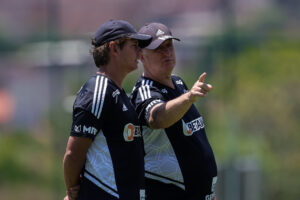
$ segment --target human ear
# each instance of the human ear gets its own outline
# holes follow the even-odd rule
[[[119,51],[119,46],[113,41],[112,40],[109,44],[110,53],[114,55],[117,55]]]

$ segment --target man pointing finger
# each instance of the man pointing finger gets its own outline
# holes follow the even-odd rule
[[[195,83],[192,88],[188,90],[183,80],[179,77],[172,74],[176,61],[175,53],[173,45],[173,40],[180,40],[172,35],[171,31],[164,25],[160,23],[150,23],[142,27],[138,33],[151,35],[152,39],[151,43],[143,49],[140,59],[143,62],[144,72],[137,82],[131,94],[131,100],[138,114],[140,122],[143,127],[143,132],[145,156],[146,195],[148,200],[166,199],[179,200],[185,199],[186,200],[210,200],[215,199],[214,188],[217,181],[217,168],[213,152],[206,136],[203,118],[193,104],[200,98],[205,96],[212,90],[212,86],[204,82],[207,73],[203,73]]]

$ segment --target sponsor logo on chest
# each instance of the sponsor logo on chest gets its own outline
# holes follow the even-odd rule
[[[134,137],[141,137],[141,131],[140,126],[136,126],[131,123],[129,123],[125,125],[124,128],[123,134],[124,138],[125,141],[130,142],[134,140]]]
[[[185,122],[182,120],[183,131],[184,135],[189,136],[191,136],[194,132],[199,131],[199,130],[204,128],[205,127],[204,124],[203,119],[204,118],[200,117],[198,118],[197,118],[189,122]]]

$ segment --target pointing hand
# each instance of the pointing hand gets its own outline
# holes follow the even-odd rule
[[[213,86],[204,82],[205,78],[207,75],[206,71],[199,76],[199,77],[198,81],[195,82],[193,86],[189,92],[190,93],[189,97],[192,102],[194,102],[198,100],[198,98],[203,97],[205,97],[207,93],[211,91],[213,87],[211,87]]]

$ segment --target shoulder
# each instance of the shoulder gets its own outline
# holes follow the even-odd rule
[[[137,81],[132,91],[133,92],[138,88],[144,86],[146,86],[147,85],[152,87],[154,82],[156,82],[146,77],[142,76],[137,80]]]
[[[133,105],[137,105],[145,103],[150,102],[154,99],[159,99],[164,100],[164,98],[160,89],[160,87],[161,87],[159,83],[149,78],[145,77],[140,77],[137,82],[133,89],[133,90],[130,96],[130,99]]]
[[[77,94],[76,101],[75,99],[74,105],[74,109],[77,108],[81,108],[87,111],[95,112],[96,108],[105,102],[103,101],[108,97],[106,97],[108,93],[111,93],[112,89],[111,84],[108,78],[102,75],[94,75],[88,80],[86,82],[81,88]]]
[[[160,84],[157,82],[149,78],[141,76],[137,81],[131,93],[131,97],[132,96],[140,94],[143,94],[141,95],[146,97],[144,98],[147,98],[149,92],[150,93],[155,91],[159,91]]]

